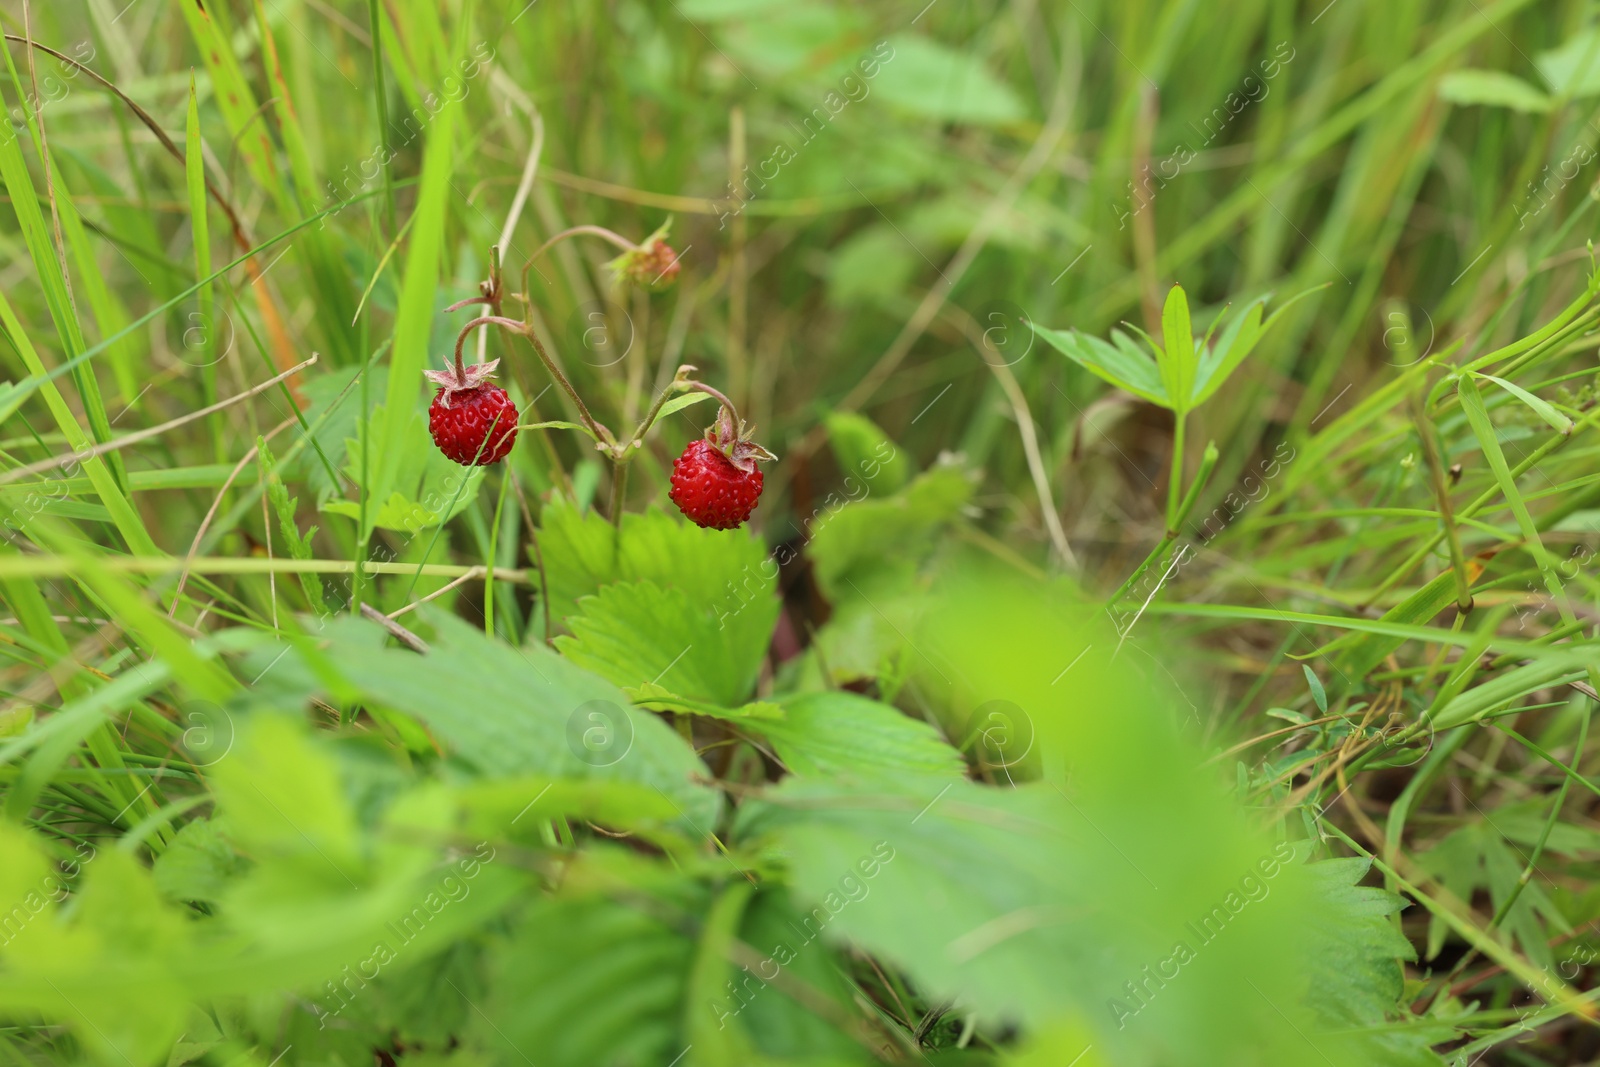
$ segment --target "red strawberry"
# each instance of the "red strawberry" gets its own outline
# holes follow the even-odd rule
[[[715,425],[707,430],[706,438],[691,442],[674,462],[669,497],[691,521],[704,528],[733,529],[743,524],[756,507],[762,490],[763,477],[755,461],[776,459],[763,447],[750,441],[746,431],[734,432],[732,416],[724,406]]]
[[[468,366],[459,375],[455,369],[424,372],[426,378],[441,386],[429,409],[429,430],[435,443],[446,457],[464,466],[489,465],[500,461],[510,452],[516,438],[518,411],[505,390],[487,381],[498,360],[485,364]]]

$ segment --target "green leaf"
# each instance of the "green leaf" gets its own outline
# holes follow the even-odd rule
[[[880,55],[881,69],[872,85],[885,101],[910,114],[940,121],[990,125],[1017,121],[1026,115],[1021,100],[1009,86],[994,75],[977,56],[961,52],[929,37],[900,33],[889,39],[887,57]]]
[[[823,1019],[777,987],[758,986],[762,995],[751,997],[736,1009],[723,999],[720,1006],[728,1008],[759,1050],[776,1059],[792,1061],[811,1057],[835,1067],[876,1062],[854,1041],[837,1027],[836,1020],[851,1017],[848,1009],[835,1013],[832,1019]],[[784,972],[823,994],[826,999],[842,1007],[851,1004],[857,994],[847,978],[847,962],[816,944],[801,952],[806,919],[811,918],[795,909],[786,889],[760,889],[746,908],[739,937],[766,960],[781,966]],[[770,963],[754,969],[771,973]]]
[[[626,689],[627,694],[638,706],[656,710],[691,713],[734,722],[742,722],[752,719],[782,719],[785,713],[782,707],[768,701],[754,701],[735,707],[686,698],[661,685],[647,683]]]
[[[708,22],[747,16],[783,7],[783,0],[682,0],[680,6],[684,17]]]
[[[1529,695],[1552,686],[1585,678],[1585,660],[1589,666],[1595,665],[1595,656],[1591,653],[1586,656],[1551,656],[1504,672],[1468,689],[1445,704],[1433,719],[1433,727],[1436,732],[1458,727],[1506,708]]]
[[[158,1063],[178,1034],[187,1009],[181,974],[191,955],[190,925],[180,912],[160,900],[148,872],[130,855],[116,848],[91,849],[77,865],[83,873],[70,914],[37,912],[8,938],[0,1001],[13,1011],[24,1006],[71,1025],[77,1039],[103,1063]]]
[[[1452,832],[1427,852],[1418,856],[1418,863],[1431,874],[1458,900],[1471,900],[1477,894],[1487,890],[1492,911],[1497,914],[1519,882],[1526,863],[1526,852],[1509,845],[1502,834],[1497,817],[1481,822],[1470,823]],[[1523,886],[1501,925],[1534,964],[1548,967],[1554,962],[1548,941],[1559,935],[1572,932],[1570,925],[1552,903],[1537,878]],[[1429,958],[1435,957],[1444,945],[1448,930],[1438,916],[1430,917],[1428,944]]]
[[[742,66],[754,70],[763,82],[773,79],[799,78],[809,73],[819,56],[846,56],[860,52],[864,31],[860,14],[853,9],[817,0],[807,4],[779,4],[722,25],[717,33],[727,53]],[[808,94],[808,108],[814,106],[825,118],[850,102],[831,85],[834,101],[821,99],[821,94]]]
[[[869,493],[893,493],[905,485],[912,473],[910,460],[881,429],[869,419],[854,412],[835,411],[828,414],[824,421],[832,448],[845,481],[847,493],[853,484],[865,484]]]
[[[613,685],[539,644],[517,649],[486,637],[481,630],[460,620],[425,608],[422,617],[436,629],[426,658],[405,650],[380,647],[385,631],[366,621],[344,618],[329,623],[320,636],[327,644],[326,660],[351,687],[366,698],[420,720],[455,757],[487,777],[514,778],[535,775],[634,782],[662,790],[690,820],[709,827],[719,808],[719,794],[690,780],[708,773],[689,745],[655,715],[632,708],[624,694]],[[262,670],[278,654],[270,649],[256,654]],[[306,667],[309,688],[320,689]]]
[[[1197,407],[1217,391],[1250,352],[1264,332],[1261,321],[1264,306],[1269,297],[1265,296],[1251,302],[1228,323],[1214,345],[1200,353],[1193,396],[1193,405]]]
[[[892,706],[846,691],[827,691],[778,699],[785,714],[779,719],[749,719],[746,724],[750,730],[770,740],[787,769],[798,776],[865,781],[883,778],[895,780],[911,777],[958,779],[965,777],[965,763],[934,727],[908,716]]]
[[[1358,885],[1369,869],[1369,861],[1350,857],[1305,865],[1318,919],[1304,929],[1314,1008],[1324,1025],[1335,1030],[1348,1029],[1362,1062],[1400,1067],[1441,1067],[1442,1061],[1429,1047],[1454,1037],[1448,1028],[1429,1029],[1419,1026],[1402,1002],[1405,975],[1402,962],[1416,959],[1415,951],[1390,918],[1407,904],[1395,894]]]
[[[1251,301],[1232,319],[1209,350],[1200,353],[1192,406],[1197,407],[1212,396],[1251,352],[1262,337],[1296,303],[1327,286],[1316,286],[1302,291],[1286,301],[1262,323],[1262,315],[1265,305],[1272,298],[1270,293]]]
[[[1551,404],[1510,381],[1490,375],[1480,373],[1473,376],[1494,383],[1526,405],[1545,422],[1562,434],[1570,434],[1573,427],[1571,419],[1554,408]]]
[[[341,895],[366,881],[368,862],[363,853],[358,826],[329,749],[315,742],[298,723],[282,715],[262,714],[236,725],[238,735],[234,748],[212,770],[219,811],[226,813],[230,840],[258,863],[248,886],[239,888],[253,903],[272,901],[289,908],[297,898]]]
[[[618,581],[650,581],[664,589],[679,589],[712,618],[741,618],[747,604],[763,615],[773,595],[778,568],[759,539],[746,530],[720,531],[703,529],[654,507],[642,514],[624,513],[620,534],[601,514],[581,512],[565,500],[555,499],[543,508],[539,540],[549,584],[552,616],[557,622],[579,611],[578,599],[598,592],[604,585]]]
[[[1525,81],[1508,73],[1494,70],[1465,69],[1449,72],[1439,81],[1439,98],[1458,105],[1484,105],[1502,107],[1525,113],[1541,113],[1550,110],[1552,103],[1549,97]]]
[[[1273,875],[1264,877],[1248,859],[1229,878],[1230,861],[1181,874],[1129,839],[1127,822],[1114,826],[1040,782],[1002,791],[963,781],[902,779],[868,791],[790,780],[759,803],[742,804],[740,830],[772,841],[788,859],[802,919],[796,930],[807,938],[864,950],[902,969],[931,998],[956,997],[982,1019],[1007,1020],[1029,1028],[1074,1013],[1095,1025],[1108,1062],[1142,1062],[1161,1041],[1160,1032],[1181,1032],[1198,1039],[1185,1063],[1237,1064],[1246,1049],[1279,1048],[1292,1063],[1303,1040],[1278,1012],[1310,1021],[1295,992],[1292,922],[1303,917],[1299,881],[1270,851],[1261,858]],[[1175,941],[1187,943],[1187,976],[1165,982],[1138,1027],[1125,1017],[1139,1006],[1123,984],[1144,981],[1142,968],[1173,957]],[[1130,857],[1160,880],[1161,893],[1131,887]],[[1214,904],[1224,917],[1206,940],[1190,930]],[[1270,1004],[1251,994],[1246,978],[1274,994]],[[1107,999],[1125,998],[1133,1007],[1111,1008]]]
[[[873,225],[858,231],[843,241],[833,252],[828,261],[828,297],[831,304],[847,308],[865,305],[891,305],[907,289],[921,263],[915,249],[890,225]]]
[[[557,637],[557,645],[569,660],[627,689],[653,685],[682,697],[730,708],[740,706],[752,692],[766,652],[779,607],[776,597],[764,596],[732,624],[717,618],[708,604],[694,602],[683,589],[664,589],[650,581],[609,583],[596,595],[580,600],[580,613],[567,621],[572,635]]]
[[[658,413],[656,421],[658,422],[669,416],[694,405],[713,399],[711,395],[700,391],[694,390],[666,401]]]
[[[1555,94],[1582,97],[1600,94],[1600,29],[1591,29],[1570,36],[1557,48],[1537,54],[1534,62],[1540,74]]]
[[[266,485],[268,497],[279,522],[279,531],[291,557],[298,560],[309,560],[313,558],[311,540],[317,528],[313,526],[303,536],[299,531],[296,519],[297,500],[290,497],[276,466],[276,461],[265,439],[257,436],[258,464]],[[320,576],[302,572],[298,577],[312,612],[318,615],[326,613],[324,591]]]
[[[214,820],[200,818],[184,825],[154,863],[152,869],[155,885],[166,898],[175,902],[197,901],[211,903],[219,902],[231,880],[245,867],[245,863],[224,837]]]
[[[1302,664],[1303,670],[1315,704],[1323,715],[1327,714],[1328,705],[1326,693],[1320,680],[1312,670],[1309,664]]]
[[[457,108],[443,107],[426,129],[421,174],[395,319],[386,395],[382,413],[374,413],[371,421],[375,474],[366,488],[371,498],[388,501],[399,482],[402,459],[425,429],[422,419],[424,388],[422,372],[427,365],[447,216],[452,192],[450,175],[455,163],[453,129]]]
[[[972,495],[972,482],[961,467],[945,464],[924,472],[897,494],[886,497],[869,497],[853,502],[830,495],[806,525],[811,536],[808,553],[816,569],[816,578],[825,595],[836,604],[858,598],[874,589],[904,587],[933,548],[936,533],[959,516]]]
[[[1317,650],[1317,654],[1325,654],[1338,649],[1344,650],[1337,667],[1340,672],[1354,679],[1363,677],[1406,642],[1407,638],[1378,634],[1348,634]],[[1380,616],[1381,621],[1421,626],[1432,620],[1456,600],[1456,586],[1453,571],[1446,570]]]
[[[1056,330],[1029,323],[1036,333],[1072,361],[1108,383],[1156,405],[1170,409],[1174,407],[1163,376],[1151,354],[1141,350],[1120,330],[1112,329],[1112,345],[1076,330]]]
[[[36,268],[34,273],[43,288],[64,351],[70,360],[85,349],[80,328],[71,310],[59,262],[54,253],[20,147],[21,139],[9,131],[0,141],[0,172]],[[8,300],[0,293],[0,324],[32,378],[40,381],[39,391],[72,451],[85,451],[92,443],[46,367]],[[161,554],[122,488],[123,471],[119,457],[114,453],[85,460],[83,466],[103,504],[110,510],[117,529],[134,553],[153,556]],[[110,440],[109,422],[100,427],[104,413],[91,363],[73,367],[72,377],[88,415],[95,442]]]
[[[570,886],[554,899],[535,900],[506,943],[497,949],[491,962],[491,999],[473,1024],[483,1045],[500,1051],[496,1062],[536,1062],[542,1067],[592,1067],[599,1064],[667,1064],[685,1051],[681,1027],[687,1010],[709,1011],[709,1004],[684,1004],[684,988],[696,948],[690,932],[698,925],[708,902],[703,887],[665,879],[659,872],[606,857],[579,856],[565,880]],[[619,892],[615,900],[596,890],[607,887]]]
[[[1173,409],[1180,417],[1190,409],[1197,368],[1195,354],[1195,343],[1187,297],[1180,285],[1173,285],[1168,294],[1162,313],[1164,347],[1156,349],[1156,357],[1166,395],[1173,399]]]
[[[366,516],[369,528],[390,529],[412,534],[447,522],[473,503],[487,469],[481,466],[464,467],[445,457],[431,442],[423,413],[415,411],[410,418],[410,431],[401,438],[397,453],[389,458],[391,492],[376,507],[369,499]],[[359,426],[357,439],[345,441],[346,477],[360,485],[362,451]],[[362,511],[358,501],[334,500],[325,502],[320,510],[358,520]],[[386,409],[379,408],[368,424],[375,436],[386,420]]]

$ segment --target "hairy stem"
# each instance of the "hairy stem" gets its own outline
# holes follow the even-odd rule
[[[547,352],[529,327],[521,321],[502,316],[490,315],[474,319],[465,324],[458,335],[455,347],[455,369],[458,379],[465,382],[465,371],[461,353],[465,340],[472,330],[482,325],[495,324],[526,338],[534,349],[557,384],[563,389],[578,411],[585,425],[599,442],[611,450],[615,450],[615,441],[609,430],[596,421],[567,377]]]
[[[596,225],[587,224],[573,227],[553,235],[531,254],[525,262],[521,272],[522,290],[524,297],[529,292],[528,277],[533,264],[547,251],[562,240],[581,235],[595,236],[606,240],[626,252],[638,250],[639,246],[617,233],[607,228]],[[531,314],[531,301],[529,307]]]

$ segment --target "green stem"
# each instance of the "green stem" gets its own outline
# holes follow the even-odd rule
[[[1217,462],[1219,454],[1214,442],[1208,442],[1196,477],[1182,501],[1175,509],[1176,514],[1160,542],[1105,603],[1108,609],[1119,601],[1152,564],[1176,541],[1183,523],[1192,511]]]
[[[585,424],[598,441],[609,449],[615,449],[615,439],[608,430],[596,421],[566,376],[546,351],[530,327],[520,321],[501,316],[489,315],[474,319],[465,324],[458,335],[455,347],[455,367],[458,378],[464,380],[465,374],[462,357],[462,348],[466,338],[473,329],[485,324],[497,324],[527,339],[540,357],[549,373],[574,404]]]
[[[613,465],[610,502],[610,521],[620,532],[620,527],[628,473],[627,459],[623,456],[615,456],[613,460]]]
[[[742,429],[743,423],[733,402],[722,392],[702,382],[696,381],[686,381],[685,386],[688,390],[706,393],[719,401],[728,411],[732,419],[736,431]]]
[[[691,389],[691,383],[686,375],[696,370],[693,366],[685,364],[679,367],[672,381],[659,393],[634,432],[622,447],[622,454],[626,455],[629,450],[642,440],[645,434],[653,424],[661,409],[674,393]]]
[[[1487,929],[1492,930],[1500,926],[1532,877],[1567,798],[1571,784],[1571,777],[1563,777],[1553,804],[1538,840],[1519,879],[1492,918]],[[1586,708],[1580,720],[1577,740],[1574,752],[1575,765],[1582,757],[1587,740],[1592,708]]]
[[[532,302],[526,299],[529,292],[528,277],[534,262],[553,246],[561,241],[575,236],[586,235],[601,237],[626,252],[638,250],[639,246],[613,231],[597,225],[580,225],[562,231],[552,236],[530,255],[521,270],[522,292],[531,316]]]
[[[1186,421],[1186,413],[1175,412],[1171,468],[1169,480],[1167,511],[1167,523],[1170,534],[1175,537],[1175,531],[1180,521],[1178,516],[1182,479]]]
[[[494,634],[494,572],[497,561],[497,544],[503,511],[511,480],[509,475],[502,477],[500,490],[489,535],[488,551],[485,567],[484,617],[486,635],[492,638]]]
[[[1473,599],[1470,589],[1465,559],[1455,521],[1445,474],[1434,435],[1434,425],[1425,415],[1419,402],[1413,397],[1411,406],[1413,417],[1422,446],[1440,511],[1441,520],[1448,543],[1457,593],[1457,610],[1463,615],[1472,609]]]

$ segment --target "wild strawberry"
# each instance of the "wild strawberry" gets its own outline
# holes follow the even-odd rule
[[[617,283],[628,282],[652,292],[664,290],[674,284],[680,270],[678,253],[663,239],[669,226],[665,224],[637,246],[607,263]]]
[[[774,454],[748,439],[748,431],[741,425],[735,432],[734,419],[727,407],[723,407],[715,424],[707,430],[705,439],[691,442],[674,462],[669,496],[685,515],[700,527],[714,529],[733,529],[743,525],[757,505],[762,491],[763,477],[755,462],[775,460]]]
[[[425,376],[440,387],[429,408],[429,430],[435,443],[446,457],[464,466],[489,465],[500,461],[510,452],[516,437],[518,411],[505,391],[487,380],[499,360],[472,365],[460,370],[424,371]]]

